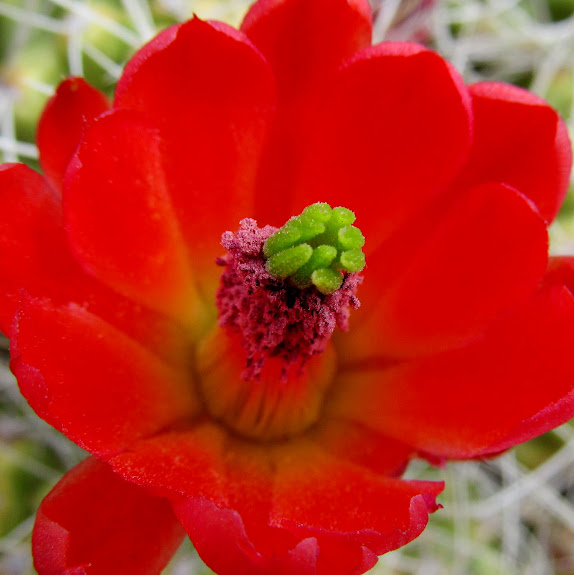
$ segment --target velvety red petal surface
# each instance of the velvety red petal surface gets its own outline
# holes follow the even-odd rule
[[[23,394],[37,413],[82,447],[98,455],[110,455],[128,447],[135,440],[152,435],[180,421],[193,418],[198,409],[190,373],[175,369],[162,362],[145,348],[103,320],[75,304],[58,307],[45,300],[30,299],[22,302],[12,342],[12,369],[18,379]]]
[[[542,99],[520,88],[500,83],[479,83],[469,87],[473,102],[474,126],[473,146],[469,163],[462,178],[465,183],[477,183],[491,180],[503,182],[514,187],[533,200],[546,220],[551,221],[557,214],[567,190],[572,161],[571,147],[566,126],[555,111]]]
[[[44,499],[38,511],[32,539],[35,567],[39,575],[153,575],[157,575],[167,564],[181,542],[185,534],[170,505],[166,500],[149,495],[144,489],[124,481],[105,464],[90,457],[71,470]]]
[[[298,542],[286,532],[269,527],[269,510],[271,502],[273,478],[273,453],[271,447],[253,442],[245,442],[230,436],[220,425],[206,422],[186,430],[176,431],[143,441],[131,447],[129,451],[117,455],[110,462],[118,473],[133,482],[165,490],[165,495],[179,500],[180,495],[195,502],[202,507],[201,499],[239,514],[240,521],[230,520],[233,524],[247,530],[248,535],[243,537],[253,549],[247,553],[240,544],[244,561],[259,554],[268,555],[278,552],[284,554]],[[216,546],[223,559],[228,555],[220,550],[229,549],[229,561],[233,560],[235,547],[237,542],[233,540],[238,533],[234,526],[233,537],[227,536],[223,540],[217,538],[217,531],[209,532],[210,517],[200,518],[196,524],[186,526],[205,537],[205,545]]]
[[[267,120],[274,106],[274,85],[269,66],[242,34],[221,24],[206,23],[196,18],[180,26],[170,28],[145,47],[131,60],[118,84],[114,106],[118,108],[137,110],[154,122],[164,143],[165,172],[176,215],[187,240],[194,269],[203,282],[216,277],[219,272],[214,264],[214,258],[222,253],[220,242],[222,232],[238,228],[239,219],[253,215],[254,184],[257,166],[265,138]],[[211,299],[214,289],[212,284],[208,292]]]
[[[127,297],[149,307],[175,316],[181,320],[189,317],[196,303],[187,250],[172,207],[163,167],[162,142],[157,131],[132,113],[119,111],[101,116],[87,131],[67,174],[63,199],[66,227],[71,244],[77,258],[88,272]]]
[[[282,225],[295,212],[291,211],[291,197],[297,185],[296,175],[317,110],[322,103],[322,93],[329,90],[330,80],[344,60],[371,43],[371,9],[365,0],[259,0],[249,11],[241,28],[263,54],[272,68],[278,87],[279,103],[258,175],[256,211],[252,215],[262,224]]]
[[[552,285],[565,285],[574,294],[574,256],[554,256],[549,258],[548,270],[544,279],[544,284],[549,286]]]
[[[277,82],[280,101],[283,105],[294,99],[311,96],[338,68],[342,62],[359,50],[370,45],[372,28],[370,5],[366,0],[260,0],[253,5],[246,16],[241,29],[261,52],[272,67]]]
[[[66,169],[76,149],[84,131],[91,121],[109,108],[109,103],[107,97],[88,84],[81,78],[68,78],[60,84],[54,96],[48,101],[38,125],[37,142],[40,154],[40,162],[44,173],[58,189],[61,189]]]
[[[295,567],[305,573],[345,575],[363,573],[376,563],[376,555],[408,542],[419,534],[426,524],[428,512],[435,509],[434,498],[442,489],[442,485],[380,478],[343,461],[332,459],[313,447],[296,445],[292,454],[287,449],[278,454],[276,474],[272,487],[268,521],[270,526],[283,528],[292,537],[266,553],[247,536],[251,526],[242,521],[242,514],[222,506],[194,498],[176,507],[178,514],[204,560],[221,575],[236,573],[271,575],[278,573],[292,573]],[[216,541],[233,550],[232,555],[220,554]],[[253,493],[246,493],[249,501],[253,501]]]
[[[277,552],[272,556],[265,556],[258,551],[246,534],[240,515],[231,509],[220,508],[204,498],[194,498],[177,507],[178,515],[193,541],[196,548],[205,562],[221,575],[291,575],[295,573],[303,575],[358,575],[371,569],[377,562],[378,558],[368,547],[347,541],[345,534],[333,539],[311,536],[300,539],[290,550],[287,546],[281,553]],[[226,553],[222,553],[215,541],[224,541]]]
[[[316,575],[319,549],[316,539],[308,538],[294,544],[293,548],[284,551],[282,555],[267,557],[258,552],[247,535],[240,515],[232,509],[219,507],[204,497],[191,498],[176,507],[178,516],[191,538],[197,551],[205,562],[220,575],[291,575],[295,573],[302,575]]]
[[[501,451],[545,432],[564,423],[564,414],[569,412],[574,401],[574,389],[556,402],[551,403],[533,417],[522,422],[515,428],[493,448],[493,452]],[[568,256],[556,256],[550,258],[547,272],[543,280],[543,285],[546,289],[551,288],[558,289],[563,286],[574,294],[574,257]]]
[[[392,366],[374,363],[359,371],[351,369],[341,374],[332,402],[328,407],[331,413],[342,415],[434,455],[451,458],[470,458],[499,451],[502,447],[526,440],[570,419],[574,414],[574,368],[571,357],[574,341],[574,297],[565,287],[553,286],[545,289],[525,306],[492,325],[481,340],[463,349],[442,354],[424,360]]]
[[[479,336],[498,315],[524,302],[535,293],[546,269],[548,243],[545,223],[532,203],[516,191],[501,184],[492,183],[478,186],[460,194],[445,206],[440,203],[368,258],[365,279],[359,293],[364,308],[353,316],[354,323],[348,337],[341,338],[342,353],[352,360],[369,355],[396,357],[428,355],[461,345]]]
[[[17,308],[20,290],[24,288],[34,293],[66,300],[76,291],[81,280],[78,276],[79,269],[70,252],[62,228],[61,208],[57,193],[38,173],[21,164],[5,164],[0,167],[0,270],[0,289],[2,293],[0,300],[0,329],[7,335],[11,335],[13,317]]]
[[[368,469],[379,475],[392,477],[401,475],[405,470],[409,461],[416,455],[413,448],[397,439],[382,435],[358,421],[353,421],[343,418],[332,418],[323,422],[309,433],[308,437],[311,441],[316,442],[321,449],[334,457],[339,458]]]
[[[110,460],[115,469],[129,480],[173,492],[178,514],[204,560],[220,574],[243,573],[263,574],[288,573],[298,564],[303,573],[354,573],[356,565],[373,566],[373,553],[382,553],[415,538],[426,525],[428,512],[436,509],[434,498],[442,489],[441,484],[403,481],[375,474],[366,467],[333,456],[315,441],[294,440],[283,445],[259,445],[232,437],[212,424],[204,424],[191,430],[176,432],[141,442]],[[179,502],[177,494],[183,495],[187,500]],[[310,542],[309,538],[316,539],[318,547]]]
[[[180,364],[189,358],[189,333],[181,332],[175,334],[178,328],[161,314],[154,313],[112,291],[92,278],[85,275],[71,253],[63,228],[60,201],[56,191],[37,173],[22,164],[6,164],[0,167],[0,288],[0,328],[7,336],[11,333],[22,290],[36,297],[48,297],[57,304],[75,302],[101,317],[143,344],[151,351],[169,361]]]
[[[378,555],[405,544],[420,534],[427,522],[427,514],[437,509],[433,499],[442,491],[442,483],[403,480],[378,476],[362,468],[326,454],[312,446],[293,444],[280,451],[271,514],[271,524],[280,525],[297,534],[313,534],[321,540],[336,541],[343,535],[351,542],[369,547]]]
[[[409,219],[421,210],[453,181],[466,156],[470,142],[470,99],[460,77],[455,70],[436,54],[419,45],[385,43],[362,51],[342,68],[326,91],[311,125],[301,141],[308,144],[301,168],[300,178],[294,190],[294,214],[312,202],[323,201],[348,207],[356,213],[357,221],[367,240],[365,248],[367,255]]]

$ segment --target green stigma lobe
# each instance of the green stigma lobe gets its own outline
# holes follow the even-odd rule
[[[365,243],[365,239],[361,231],[357,228],[353,226],[346,226],[338,229],[338,243],[342,250],[359,249],[363,247]]]
[[[267,259],[266,268],[271,275],[279,279],[290,279],[293,284],[302,289],[313,285],[322,293],[329,294],[339,289],[343,281],[343,273],[357,273],[365,267],[365,257],[361,249],[366,241],[361,231],[352,225],[355,220],[355,213],[343,207],[331,208],[327,203],[315,203],[305,208],[301,214],[293,217],[282,227],[267,239],[262,250]]]
[[[329,294],[334,292],[341,286],[343,278],[340,273],[330,268],[325,268],[316,270],[312,273],[311,280],[318,290],[325,294]]]
[[[340,264],[342,268],[349,272],[354,273],[361,271],[365,266],[365,257],[363,253],[360,249],[353,249],[342,252],[340,256]]]
[[[307,244],[300,244],[300,245],[288,248],[274,255],[268,259],[266,266],[267,271],[273,276],[280,279],[284,279],[290,276],[308,262],[312,256],[314,250]]]
[[[338,255],[336,248],[332,246],[320,245],[314,249],[311,257],[308,262],[296,271],[291,277],[292,282],[297,286],[303,288],[309,287],[312,283],[312,274],[317,270],[325,268],[328,268]],[[340,277],[340,273],[336,274]]]

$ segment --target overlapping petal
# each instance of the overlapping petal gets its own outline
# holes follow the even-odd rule
[[[181,364],[185,354],[190,352],[188,334],[180,331],[178,337],[167,338],[166,333],[177,331],[177,327],[167,322],[164,316],[153,312],[107,288],[94,279],[85,275],[72,253],[63,227],[61,203],[58,194],[39,174],[21,164],[5,164],[0,169],[0,210],[3,216],[0,222],[0,289],[2,293],[0,300],[0,330],[11,337],[14,324],[14,319],[23,290],[33,297],[48,297],[56,304],[65,304],[73,302],[90,310],[94,314],[103,318],[155,353],[169,361]]]
[[[426,524],[429,511],[435,510],[434,498],[442,488],[440,484],[391,480],[376,480],[356,473],[356,469],[346,469],[344,473],[341,465],[336,465],[337,480],[319,484],[326,490],[316,493],[317,483],[302,480],[300,484],[291,481],[278,487],[274,494],[271,522],[274,514],[285,524],[285,531],[290,531],[294,541],[270,555],[263,555],[248,537],[240,514],[232,508],[219,507],[204,498],[194,498],[176,506],[177,513],[200,554],[209,565],[221,575],[289,575],[296,572],[306,575],[345,575],[349,573],[362,574],[377,563],[376,553],[381,553],[381,544],[388,550],[410,541],[420,533]],[[325,517],[314,514],[318,507],[329,508],[340,518],[350,516],[345,511],[347,505],[351,506],[356,524],[369,524],[369,529],[349,532],[331,528],[313,528],[313,522],[328,523]],[[303,518],[299,488],[316,503]],[[360,509],[350,495],[361,492],[371,502]],[[378,515],[378,520],[373,522],[372,517],[365,514],[365,506]],[[287,508],[289,517],[296,516],[292,523],[282,515]],[[225,542],[226,553],[222,554],[218,542]],[[324,472],[331,473],[334,469],[328,468]],[[325,476],[311,478],[325,480]],[[384,529],[383,533],[377,532],[377,528]]]
[[[457,174],[467,156],[471,133],[470,99],[461,79],[453,68],[436,54],[418,45],[385,43],[360,52],[340,70],[316,112],[316,119],[301,142],[308,142],[294,199],[293,214],[316,200],[351,207],[367,240],[367,255],[444,190]]]
[[[5,164],[0,167],[0,242],[2,246],[0,253],[0,285],[2,292],[0,303],[0,328],[7,336],[12,334],[12,319],[15,315],[22,287],[33,293],[66,300],[81,288],[82,281],[78,267],[69,249],[62,227],[61,205],[57,193],[39,174],[22,164]]]
[[[351,361],[371,355],[394,357],[428,355],[461,345],[479,336],[496,317],[532,297],[546,269],[548,244],[546,226],[534,205],[518,192],[502,184],[491,183],[458,192],[455,201],[440,202],[371,256],[367,270],[368,276],[361,294],[364,309],[354,325],[352,335],[343,341],[344,353]],[[376,341],[371,335],[375,330],[377,334]]]
[[[163,142],[154,128],[134,114],[118,111],[100,117],[87,132],[67,174],[64,198],[66,229],[74,253],[85,269],[103,282],[134,301],[183,320],[190,317],[197,304],[192,281],[187,250],[170,201],[169,188],[164,172]]]
[[[36,570],[43,575],[114,575],[155,575],[165,567],[184,537],[184,533],[167,500],[150,495],[142,488],[124,481],[105,464],[94,458],[88,458],[68,473],[46,497],[39,508],[32,538]]]
[[[45,174],[51,181],[57,189],[61,189],[67,167],[76,150],[84,131],[93,120],[109,108],[109,103],[106,96],[91,86],[81,78],[68,78],[60,84],[55,94],[46,105],[38,126],[37,141],[40,154],[40,163]]]
[[[204,22],[196,18],[188,22],[166,30],[144,48],[131,60],[118,84],[114,107],[139,111],[156,127],[163,142],[164,168],[176,214],[189,247],[194,269],[203,283],[217,275],[213,260],[221,253],[220,238],[224,230],[236,228],[239,220],[253,213],[254,189],[256,171],[267,129],[267,121],[275,105],[274,82],[268,65],[243,34],[221,24]]]
[[[574,343],[574,299],[569,290],[560,286],[544,288],[535,299],[492,325],[481,340],[460,350],[437,355],[427,359],[392,366],[374,363],[365,366],[363,371],[350,370],[342,374],[330,409],[332,413],[342,415],[429,453],[446,458],[468,458],[491,453],[544,432],[570,419],[574,414],[574,367],[569,359]],[[552,417],[538,415],[550,406]]]
[[[298,185],[297,174],[306,152],[305,144],[314,126],[316,117],[323,103],[324,96],[329,93],[332,78],[342,63],[356,52],[370,44],[372,27],[370,9],[366,0],[296,0],[287,1],[265,0],[256,3],[248,13],[241,28],[262,53],[271,67],[278,86],[278,106],[265,147],[257,178],[257,199],[253,216],[261,222],[281,226],[292,214],[292,197]]]
[[[371,43],[372,24],[369,3],[364,0],[294,0],[288,1],[264,0],[256,3],[246,15],[241,29],[261,52],[271,67],[278,86],[279,98],[282,105],[292,105],[295,99],[298,104],[306,105],[316,96],[315,92],[320,89],[345,60]],[[295,36],[297,41],[295,46],[292,41]]]
[[[400,440],[376,432],[359,421],[354,421],[341,416],[327,419],[309,433],[308,437],[311,441],[316,442],[321,449],[335,458],[351,462],[356,465],[367,468],[374,473],[386,477],[398,477],[404,472],[409,462],[416,454],[414,449]]]
[[[303,440],[267,446],[237,439],[211,423],[190,429],[143,441],[110,460],[115,470],[132,481],[172,492],[177,512],[200,553],[218,573],[288,574],[297,565],[305,573],[349,573],[352,561],[366,569],[373,565],[374,554],[382,553],[405,543],[418,535],[426,524],[428,513],[436,509],[434,499],[442,489],[441,483],[410,482],[378,475],[363,466],[353,464],[330,454],[316,443]],[[229,550],[229,555],[218,552],[222,546]]]
[[[317,575],[317,560],[320,552],[316,539],[308,538],[294,544],[291,549],[287,548],[282,555],[274,557],[265,556],[258,552],[247,535],[242,519],[238,512],[230,508],[221,508],[204,497],[195,497],[182,503],[176,507],[178,515],[203,560],[221,575],[290,575],[294,573],[305,575]],[[215,543],[225,541],[225,553],[221,552],[220,544]]]
[[[572,162],[571,148],[565,123],[547,103],[537,96],[517,87],[495,82],[484,82],[470,86],[474,120],[473,145],[469,162],[461,179],[467,185],[489,181],[500,181],[518,189],[535,203],[546,221],[552,221],[558,212],[567,190]]]
[[[22,392],[37,413],[84,448],[97,455],[109,455],[122,450],[137,440],[194,417],[198,410],[198,401],[194,394],[191,377],[186,371],[169,366],[141,345],[98,317],[78,305],[57,306],[46,300],[30,298],[22,302],[12,342],[12,369],[18,379]],[[170,346],[169,338],[163,345]]]
[[[564,285],[574,294],[574,256],[554,256],[549,258],[548,270],[544,278],[544,284],[548,286],[555,285]]]
[[[378,555],[403,545],[420,534],[426,524],[428,513],[437,509],[434,499],[443,489],[442,483],[401,480],[373,474],[365,469],[331,456],[312,447],[294,444],[286,447],[280,454],[271,513],[271,523],[285,527],[294,533],[316,536],[319,541],[346,541],[367,547]]]
[[[273,554],[286,554],[299,543],[289,533],[269,526],[269,512],[271,503],[273,479],[273,450],[268,446],[231,436],[222,426],[212,422],[201,422],[196,425],[138,442],[125,452],[113,457],[110,461],[116,471],[128,480],[159,489],[178,504],[178,515],[187,515],[186,526],[199,550],[215,569],[220,560],[228,564],[237,561],[234,567],[247,573],[249,564],[255,570],[259,561],[264,566]],[[228,555],[216,551],[223,547],[230,550]],[[198,514],[197,523],[191,523],[191,518]],[[217,533],[225,535],[223,539],[217,539]],[[272,562],[279,568],[280,562]]]

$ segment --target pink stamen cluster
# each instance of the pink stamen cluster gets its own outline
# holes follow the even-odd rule
[[[240,334],[246,357],[246,366],[242,375],[245,380],[259,378],[266,358],[279,357],[284,361],[283,376],[294,363],[302,370],[306,363],[311,357],[324,351],[331,335],[336,327],[347,331],[350,308],[356,309],[361,305],[355,293],[363,278],[356,273],[345,274],[343,285],[330,295],[321,294],[314,286],[302,289],[291,284],[289,280],[281,280],[271,276],[266,270],[262,244],[278,229],[271,226],[259,228],[256,221],[248,218],[241,221],[239,230],[235,233],[228,231],[222,235],[222,244],[228,253],[222,258],[218,258],[217,264],[225,267],[216,298],[219,314],[219,325]]]

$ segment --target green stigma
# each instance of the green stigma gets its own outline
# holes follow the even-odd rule
[[[293,217],[282,227],[267,239],[263,247],[264,254],[267,259],[266,269],[269,274],[279,279],[289,279],[296,286],[302,289],[313,285],[324,294],[330,294],[339,289],[343,281],[343,272],[353,273],[360,272],[365,266],[365,258],[362,248],[366,242],[361,230],[352,225],[355,220],[355,214],[349,209],[342,207],[331,208],[327,203],[315,203],[305,208],[301,214]]]

